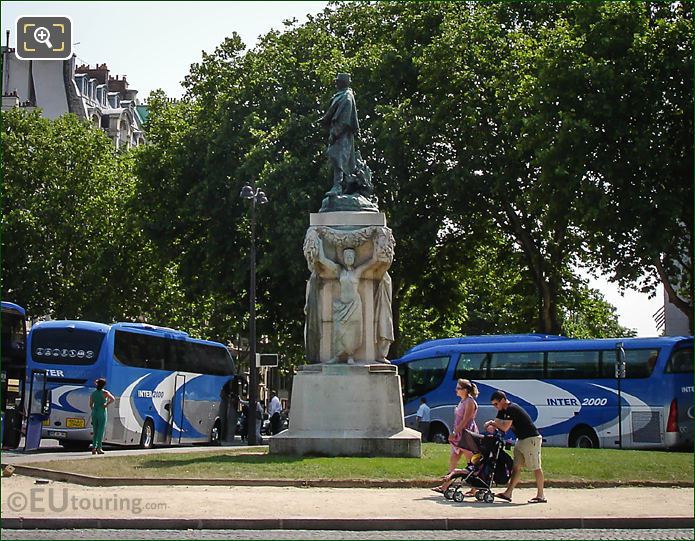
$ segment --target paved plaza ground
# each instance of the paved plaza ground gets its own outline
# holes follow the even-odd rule
[[[389,530],[396,529],[454,530],[462,529],[492,530],[503,527],[527,530],[553,528],[684,528],[693,523],[695,493],[692,487],[547,488],[548,504],[528,504],[528,500],[535,495],[535,489],[527,487],[516,489],[512,504],[499,500],[488,504],[469,499],[461,503],[452,502],[426,488],[352,488],[178,485],[94,487],[56,481],[48,481],[16,474],[1,480],[1,505],[4,527],[37,527],[45,521],[45,528],[124,528],[131,524],[133,528],[240,528],[245,520],[249,529]],[[73,459],[100,460],[88,453],[70,453],[48,448],[37,454],[3,453],[2,462],[29,465],[38,460]],[[145,452],[193,453],[201,449],[188,447]],[[122,449],[107,453],[112,456],[144,452],[135,449]]]
[[[303,540],[309,541],[320,540],[335,540],[355,541],[359,540],[390,541],[508,541],[512,539],[520,539],[544,541],[594,541],[598,540],[613,541],[688,541],[693,539],[693,533],[692,529],[597,529],[589,530],[547,529],[526,530],[522,532],[511,532],[503,530],[467,530],[463,529],[446,531],[418,530],[399,531],[387,530],[359,531],[329,530],[148,530],[145,537],[149,540],[189,540],[221,541],[242,540],[253,541],[280,540],[284,541]],[[141,539],[145,536],[142,531],[136,530],[107,529],[101,530],[72,530],[59,531],[51,530],[2,530],[2,539],[31,540],[121,540]]]
[[[365,519],[374,518],[405,519],[447,519],[468,517],[477,519],[524,518],[653,517],[693,517],[693,488],[653,488],[547,489],[548,504],[528,504],[527,500],[535,495],[535,490],[530,488],[517,489],[512,503],[497,501],[487,504],[472,500],[461,503],[452,502],[427,489],[319,488],[222,486],[162,486],[90,487],[51,481],[46,484],[37,484],[34,478],[16,475],[2,479],[2,517],[41,517],[144,518],[241,518],[279,518]]]

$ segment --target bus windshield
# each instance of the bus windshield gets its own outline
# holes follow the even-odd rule
[[[38,328],[32,333],[31,354],[33,360],[38,363],[47,364],[80,365],[89,365],[94,363],[98,357],[105,335],[102,333],[89,330],[70,328],[48,328],[42,329]]]

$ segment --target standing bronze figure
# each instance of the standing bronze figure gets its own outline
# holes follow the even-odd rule
[[[348,73],[338,73],[335,82],[337,91],[332,98],[328,109],[324,116],[320,119],[320,123],[329,131],[328,144],[326,152],[333,167],[333,185],[328,194],[339,195],[343,193],[343,187],[348,181],[356,166],[354,143],[355,136],[359,134],[359,124],[354,94],[350,87],[351,79]]]

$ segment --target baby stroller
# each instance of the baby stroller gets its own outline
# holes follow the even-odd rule
[[[452,474],[453,481],[444,493],[445,498],[461,503],[464,499],[463,489],[465,485],[478,489],[475,494],[476,500],[491,503],[495,500],[492,490],[493,483],[501,486],[509,481],[513,465],[513,458],[503,450],[508,447],[499,430],[492,434],[479,434],[466,430],[462,436],[459,446],[474,452],[470,462],[465,469]]]

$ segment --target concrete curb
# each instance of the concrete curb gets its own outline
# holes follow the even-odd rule
[[[76,473],[53,470],[23,465],[15,465],[15,473],[26,476],[95,487],[130,486],[254,486],[299,487],[348,488],[430,488],[439,482],[435,479],[429,480],[385,480],[351,479],[336,480],[328,479],[269,479],[189,478],[135,478],[97,477]],[[582,488],[646,487],[669,488],[692,488],[693,484],[681,481],[674,482],[646,481],[595,481],[587,482],[546,480],[545,488]],[[534,482],[527,481],[519,483],[518,488],[530,488],[535,486]]]
[[[250,519],[138,518],[50,518],[17,517],[2,519],[2,529],[39,529],[52,530],[75,529],[126,529],[159,530],[211,529],[250,530],[338,530],[357,531],[380,530],[402,531],[413,530],[512,530],[571,529],[692,529],[695,520],[691,517],[618,517],[614,518],[600,517],[568,518],[498,518],[494,520],[470,518],[452,519],[444,518],[422,519],[395,519],[387,518],[357,519],[292,518]]]

